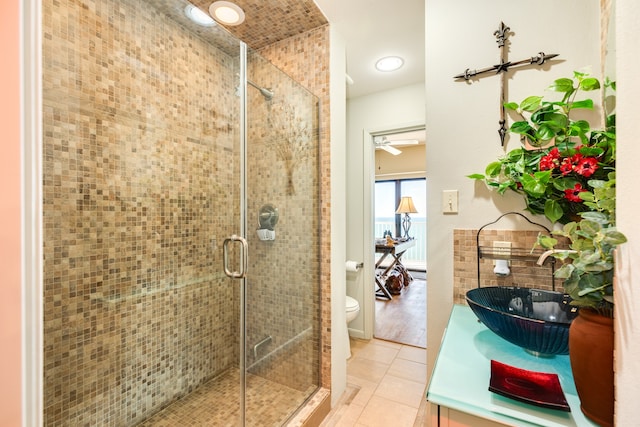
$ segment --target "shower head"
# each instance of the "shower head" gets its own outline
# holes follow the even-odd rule
[[[273,98],[274,94],[272,91],[266,88],[260,86],[250,80],[247,80],[247,83],[260,91],[260,92],[267,101],[269,101]]]
[[[269,101],[273,98],[274,94],[273,92],[268,89],[264,88],[260,88],[262,89],[259,89],[261,93],[265,98],[268,102]]]

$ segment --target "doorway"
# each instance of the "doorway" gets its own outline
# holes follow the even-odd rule
[[[426,166],[425,129],[406,130],[373,135],[375,172],[373,178],[373,233],[376,245],[375,258],[376,288],[384,287],[387,292],[377,292],[375,298],[374,337],[403,344],[426,348]],[[386,249],[379,246],[388,244],[386,238],[389,234],[397,244],[395,253],[385,256]],[[397,252],[404,249],[403,242],[410,242],[409,247],[401,253]],[[410,209],[401,208],[410,200]],[[409,273],[402,275],[402,266]],[[397,262],[394,255],[400,258]]]

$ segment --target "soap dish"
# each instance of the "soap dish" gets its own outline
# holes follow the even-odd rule
[[[503,396],[538,406],[570,412],[571,410],[567,402],[559,381],[557,374],[537,372],[522,369],[501,363],[495,360],[491,360],[491,375],[489,389],[490,391]]]

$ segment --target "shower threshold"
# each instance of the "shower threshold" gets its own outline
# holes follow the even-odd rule
[[[239,419],[239,406],[238,402],[239,388],[239,368],[231,368],[200,386],[191,393],[176,401],[141,423],[137,427],[174,427],[178,425],[217,426],[237,426]],[[247,374],[246,419],[246,425],[275,426],[282,426],[304,403],[309,396],[314,392],[315,388],[303,391],[297,390],[252,374]]]

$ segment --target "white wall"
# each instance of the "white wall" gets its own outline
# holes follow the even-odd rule
[[[349,334],[355,337],[368,339],[372,337],[372,324],[374,305],[374,251],[372,231],[372,195],[371,191],[374,181],[373,148],[369,133],[402,128],[408,125],[424,124],[425,110],[424,84],[413,84],[393,90],[350,99],[347,103],[347,142],[346,151],[347,179],[346,183],[347,201],[346,251],[348,259],[365,262],[364,268],[360,272],[347,274],[347,294],[357,299],[361,308],[359,316],[349,324]],[[365,296],[365,283],[369,285],[367,298]],[[365,251],[365,241],[371,242]],[[427,129],[427,141],[429,138],[429,129]]]
[[[640,395],[640,364],[636,361],[640,360],[640,321],[636,315],[640,310],[640,271],[637,264],[640,259],[640,227],[638,223],[638,212],[640,212],[640,201],[637,184],[640,180],[640,170],[637,163],[640,158],[640,146],[638,142],[640,109],[637,100],[640,96],[640,82],[637,74],[640,64],[638,56],[637,39],[640,32],[640,5],[637,0],[617,0],[616,32],[617,36],[616,70],[618,86],[617,101],[617,222],[619,229],[625,233],[630,241],[621,247],[618,261],[618,283],[615,291],[616,299],[615,340],[616,352],[616,426],[630,426],[638,424],[638,399]]]
[[[594,75],[600,71],[599,48],[599,0],[539,0],[535,2],[504,0],[489,0],[481,2],[474,0],[426,0],[426,89],[428,205],[427,276],[427,353],[429,373],[433,367],[452,304],[453,271],[452,262],[453,248],[452,229],[457,228],[476,228],[495,219],[503,212],[524,209],[522,198],[513,196],[501,197],[488,191],[484,186],[465,177],[472,173],[482,173],[486,165],[502,153],[497,135],[499,112],[499,77],[489,76],[469,84],[454,81],[453,76],[467,69],[481,68],[498,63],[499,53],[493,34],[502,20],[513,32],[507,59],[514,61],[534,56],[540,51],[560,54],[559,61],[550,66],[514,70],[508,74],[508,100],[519,101],[529,95],[540,94],[555,78],[571,76],[573,71],[591,65]],[[446,189],[459,189],[459,215],[444,215],[440,212],[441,192]],[[508,149],[514,148],[520,143],[513,137]],[[513,223],[514,228],[525,228]]]
[[[346,345],[347,341],[345,298],[345,222],[346,208],[344,183],[346,179],[345,174],[346,96],[345,75],[346,71],[345,44],[343,38],[332,28],[330,32],[330,109],[331,185],[331,296],[331,370],[332,408],[339,399],[346,388],[346,362],[347,354]]]

